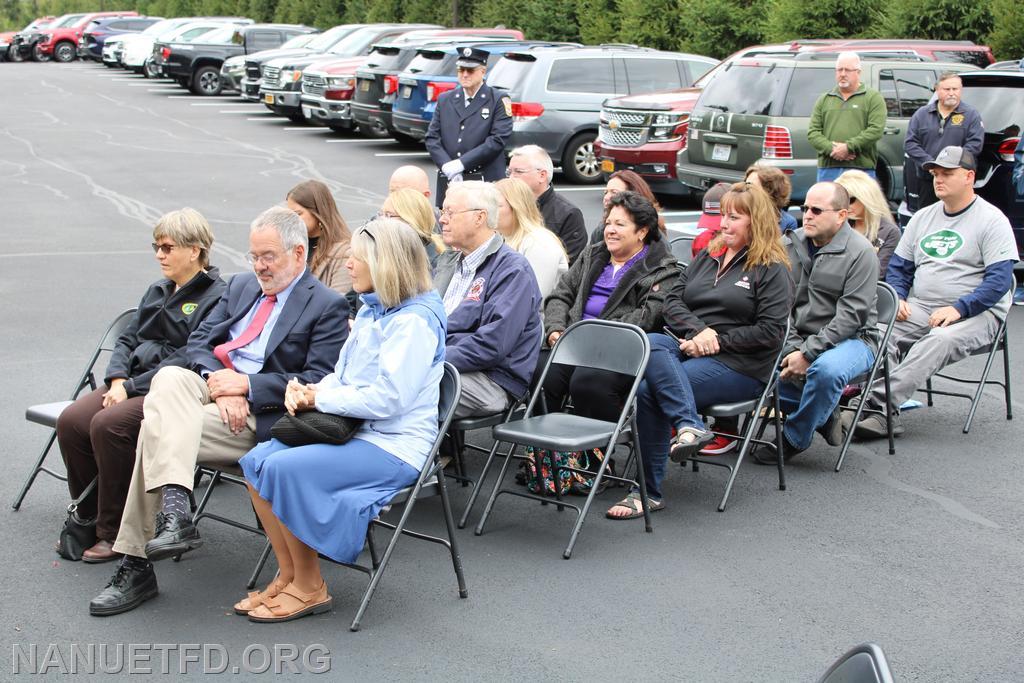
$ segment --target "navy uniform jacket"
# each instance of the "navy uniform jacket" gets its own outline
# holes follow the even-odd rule
[[[268,440],[270,427],[284,414],[284,396],[287,382],[295,376],[301,384],[316,383],[333,370],[348,335],[348,306],[344,298],[318,281],[307,268],[289,296],[275,324],[266,348],[263,368],[258,374],[248,375],[252,397],[250,408],[256,419],[258,441]],[[186,354],[189,367],[197,372],[221,370],[224,366],[213,354],[214,347],[229,340],[230,326],[247,314],[262,293],[259,283],[253,272],[232,277],[226,291],[215,308],[188,340]]]
[[[932,101],[917,110],[909,121],[905,142],[904,180],[908,207],[913,212],[936,201],[931,176],[921,165],[935,159],[940,151],[947,146],[959,146],[971,152],[976,158],[980,155],[984,141],[984,127],[981,115],[975,108],[963,101],[944,121],[939,116],[937,101]]]
[[[460,159],[464,166],[464,175],[479,174],[489,183],[505,178],[506,169],[505,146],[512,133],[511,98],[483,83],[468,107],[464,102],[465,93],[461,86],[440,96],[425,139],[425,145],[438,169],[452,159]]]

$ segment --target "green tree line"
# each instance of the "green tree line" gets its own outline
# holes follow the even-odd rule
[[[528,38],[590,43],[621,42],[722,57],[750,44],[817,38],[894,38],[967,39],[991,46],[998,60],[1024,57],[1024,3],[1020,0],[819,0],[810,3],[803,0],[446,0],[123,0],[0,0],[0,26],[7,30],[20,29],[35,17],[87,10],[134,9],[141,13],[168,17],[198,15],[240,15],[263,21],[302,23],[323,28],[342,23],[402,21],[451,25],[457,12],[459,26],[504,26],[521,29]]]

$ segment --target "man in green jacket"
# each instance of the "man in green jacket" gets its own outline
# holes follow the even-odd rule
[[[841,52],[836,61],[836,88],[820,96],[814,106],[808,132],[808,140],[818,153],[817,182],[833,181],[847,169],[859,169],[874,177],[877,159],[876,146],[883,133],[886,121],[886,104],[879,92],[862,84],[860,80],[861,64],[859,56],[852,52]]]

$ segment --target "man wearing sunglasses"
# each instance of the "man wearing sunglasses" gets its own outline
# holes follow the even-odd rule
[[[490,53],[482,49],[467,46],[458,48],[457,73],[460,87],[440,95],[425,138],[425,146],[438,169],[436,193],[436,205],[441,208],[449,182],[464,180],[480,180],[494,182],[505,177],[506,163],[504,149],[513,129],[511,99],[485,84],[486,66]]]
[[[896,323],[887,348],[894,362],[890,374],[890,394],[894,434],[904,432],[897,410],[927,379],[947,365],[963,359],[974,350],[992,343],[1010,307],[1013,264],[1019,259],[1010,221],[999,209],[974,193],[976,163],[973,153],[962,147],[949,145],[923,167],[932,174],[934,190],[940,201],[915,212],[891,259],[885,280],[896,289],[900,299]],[[855,427],[855,436],[866,439],[887,438],[886,422],[881,414],[868,413]],[[881,379],[868,391],[866,408],[881,411],[885,394]]]
[[[796,291],[790,334],[781,367],[781,398],[787,417],[783,431],[784,456],[788,458],[808,449],[817,430],[832,447],[841,444],[842,432],[838,406],[843,389],[853,377],[868,371],[874,360],[878,342],[876,303],[878,261],[871,243],[847,223],[849,196],[843,186],[830,182],[822,182],[810,187],[803,207],[803,227],[789,234],[788,249]]]
[[[250,227],[248,259],[254,272],[233,277],[219,302],[187,341],[185,367],[166,367],[157,372],[146,400],[136,459],[121,525],[113,549],[125,555],[105,589],[90,604],[90,615],[107,616],[132,610],[158,593],[152,562],[182,554],[203,544],[192,520],[189,502],[197,462],[232,466],[259,441],[268,441],[270,428],[284,413],[285,386],[295,377],[303,384],[316,383],[332,370],[348,334],[348,306],[343,297],[323,285],[306,269],[307,231],[302,219],[288,208],[274,207],[259,215]]]

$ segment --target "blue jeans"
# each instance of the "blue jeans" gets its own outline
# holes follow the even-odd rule
[[[847,170],[861,170],[871,177],[877,178],[875,169],[854,169],[847,167],[827,167],[823,168],[819,167],[817,170],[817,182],[834,181]]]
[[[705,428],[699,411],[711,405],[757,398],[764,389],[764,383],[735,371],[713,357],[692,358],[682,355],[676,342],[666,334],[648,334],[651,344],[651,354],[644,378],[638,390],[637,437],[644,464],[644,473],[648,495],[659,501],[662,497],[660,484],[664,476],[669,453],[671,429],[685,427]]]
[[[786,439],[791,445],[799,449],[805,449],[810,446],[816,428],[823,426],[837,406],[844,388],[852,378],[869,371],[875,357],[869,346],[859,339],[848,339],[819,355],[809,367],[803,385],[787,381],[781,383],[780,396],[782,407],[787,416],[783,432]]]

